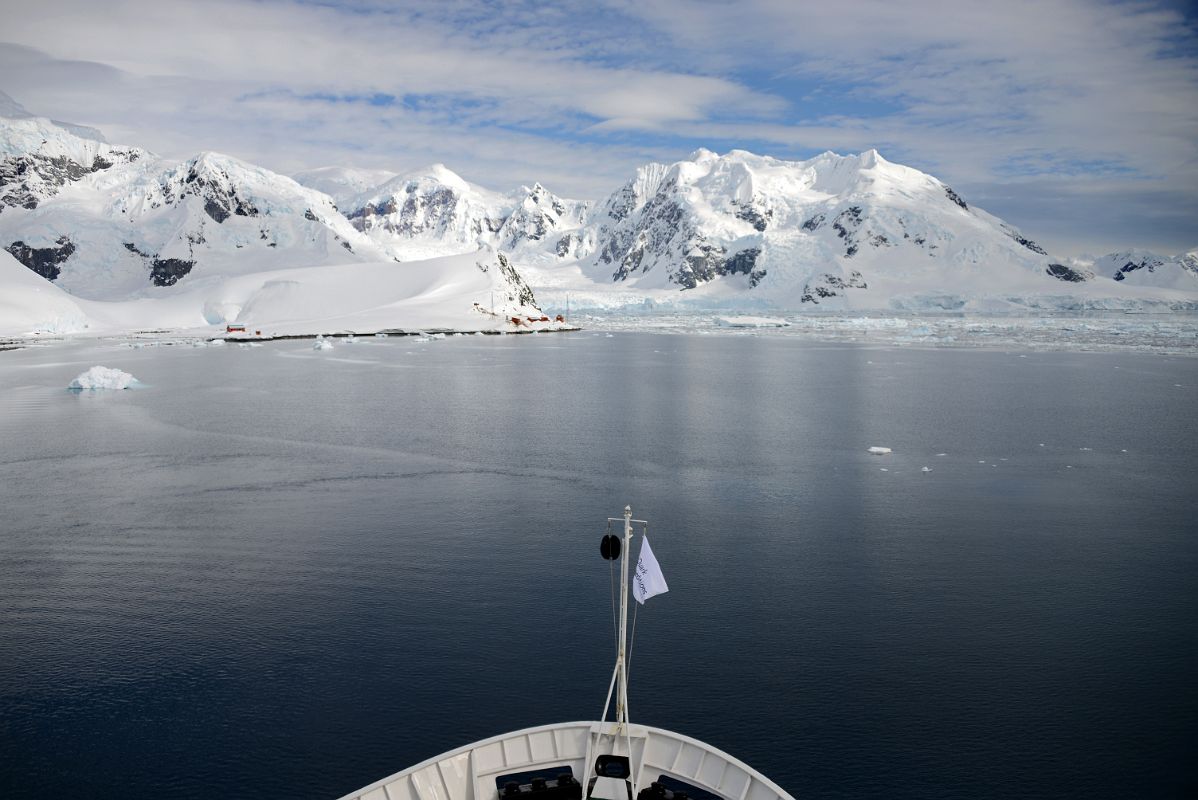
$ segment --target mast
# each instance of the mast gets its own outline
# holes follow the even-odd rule
[[[620,604],[620,620],[619,645],[617,659],[617,669],[619,673],[620,692],[617,701],[617,709],[616,722],[628,724],[628,683],[626,650],[627,642],[628,585],[629,577],[629,557],[631,553],[632,525],[632,512],[629,504],[625,506],[624,513],[624,541]]]
[[[633,523],[648,524],[643,520],[633,520],[631,506],[625,506],[623,518],[608,518],[608,523],[623,521],[624,525],[623,543],[618,537],[610,534],[604,537],[602,549],[605,560],[622,559],[621,574],[620,604],[616,660],[601,720],[606,721],[614,695],[616,706],[615,720],[617,727],[626,726],[629,720],[628,695],[628,638],[627,634],[631,544],[633,535]]]

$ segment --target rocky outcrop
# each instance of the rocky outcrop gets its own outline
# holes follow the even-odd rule
[[[48,280],[53,281],[57,279],[61,271],[61,266],[75,251],[75,245],[65,236],[60,236],[56,242],[56,246],[51,246],[38,248],[29,246],[23,241],[17,241],[4,248],[18,261],[39,275]]]

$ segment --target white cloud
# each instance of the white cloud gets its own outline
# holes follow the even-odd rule
[[[1112,235],[1139,237],[1127,244],[1177,249],[1198,242],[1198,230],[1174,214],[1153,213],[1153,202],[1189,209],[1198,205],[1198,37],[1181,16],[1156,3],[1081,0],[962,2],[856,0],[840,4],[770,0],[613,0],[588,2],[355,2],[339,6],[272,0],[257,2],[50,1],[6,13],[0,56],[1,87],[33,111],[100,127],[111,137],[181,157],[201,149],[219,149],[283,172],[330,163],[401,170],[440,160],[478,182],[501,189],[537,178],[566,195],[595,196],[611,190],[645,159],[679,159],[700,143],[720,150],[738,146],[786,157],[878,147],[889,157],[931,172],[976,197],[994,197],[996,212],[1035,233],[1052,198],[1075,207],[1136,203],[1116,230],[1077,219],[1049,236],[1067,246]],[[365,98],[377,93],[399,98],[396,105],[371,105]],[[1021,186],[1037,195],[1020,203]]]

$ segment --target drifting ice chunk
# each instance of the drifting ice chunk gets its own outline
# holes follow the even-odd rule
[[[137,383],[136,379],[130,374],[117,369],[100,366],[95,366],[77,376],[70,384],[69,388],[76,391],[109,389],[120,390],[126,389]]]
[[[748,316],[723,316],[714,318],[715,323],[718,327],[729,328],[752,328],[789,327],[790,323],[784,319]]]
[[[319,351],[330,350],[334,349],[332,343],[323,339],[319,339],[313,344],[313,349]]]
[[[868,453],[875,455],[881,455],[890,454],[892,451],[892,449],[888,447],[873,446],[868,448]]]
[[[926,473],[931,472],[932,470],[933,469],[927,466],[924,466],[921,468],[921,472]]]

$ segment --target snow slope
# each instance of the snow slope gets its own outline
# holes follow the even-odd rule
[[[0,251],[0,336],[24,336],[36,334],[68,334],[88,331],[93,322],[79,302],[49,281],[34,273],[7,253]]]
[[[56,333],[116,334],[137,330],[169,330],[207,336],[224,334],[226,324],[235,323],[266,336],[303,335],[342,332],[370,333],[385,330],[527,331],[561,328],[556,322],[539,322],[542,314],[531,291],[503,254],[485,249],[475,253],[411,263],[377,262],[269,270],[230,276],[147,297],[118,301],[76,300],[5,255],[0,253],[0,335],[25,336],[35,332]]]

